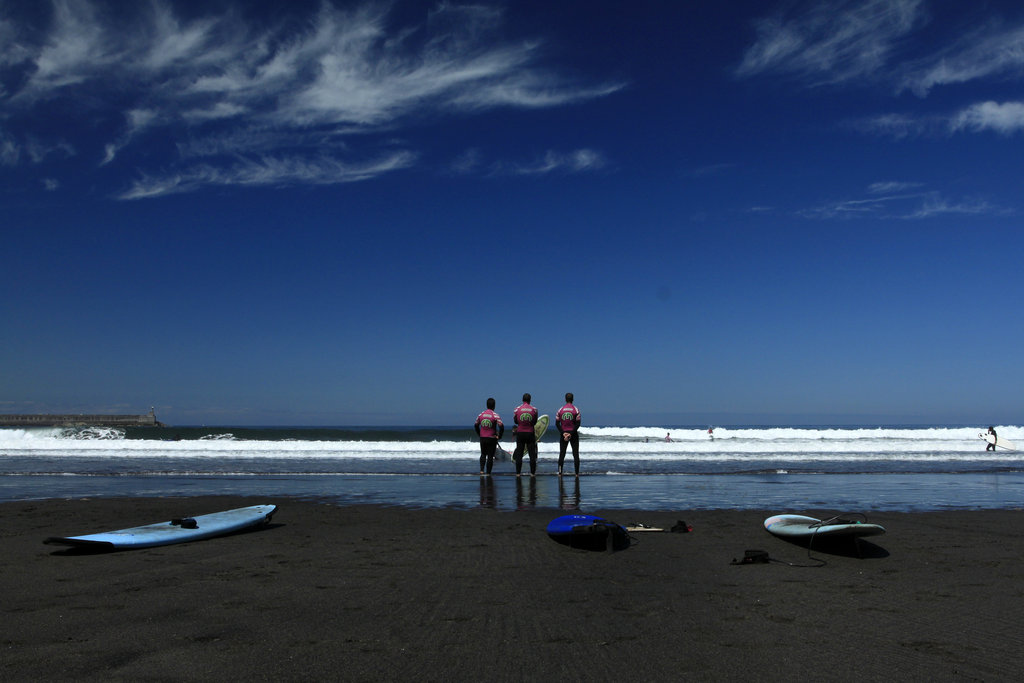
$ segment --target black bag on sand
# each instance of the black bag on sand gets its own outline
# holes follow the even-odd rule
[[[677,522],[674,526],[670,528],[670,532],[681,533],[687,533],[693,530],[692,526],[687,524],[684,520],[677,520]]]
[[[759,550],[746,550],[743,558],[738,560],[734,558],[731,564],[735,565],[752,564],[766,564],[770,562],[770,558],[767,551]]]

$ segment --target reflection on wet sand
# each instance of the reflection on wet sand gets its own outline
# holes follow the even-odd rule
[[[579,476],[573,479],[572,493],[567,493],[567,489],[564,478],[559,477],[559,508],[565,510],[579,510],[581,505],[580,482]]]
[[[519,510],[537,507],[537,479],[534,475],[527,477],[516,477],[516,506]],[[528,480],[528,486],[524,493],[523,479]]]

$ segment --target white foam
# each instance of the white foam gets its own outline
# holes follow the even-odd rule
[[[584,458],[638,461],[687,460],[710,462],[769,460],[795,462],[838,460],[887,460],[926,461],[939,459],[972,462],[1024,461],[1024,452],[985,451],[979,428],[867,429],[839,429],[785,428],[745,429],[716,428],[714,440],[708,438],[706,430],[673,430],[657,427],[626,428],[594,427],[581,430],[581,450]],[[194,440],[172,441],[125,439],[122,430],[97,430],[72,434],[60,429],[0,429],[0,456],[35,456],[44,457],[85,456],[93,458],[266,458],[327,460],[345,458],[392,460],[456,460],[479,454],[477,443],[472,439],[456,441],[281,441],[241,440],[227,434]],[[1000,436],[1024,444],[1024,426],[998,426]],[[558,443],[542,442],[538,450],[544,458],[557,457]],[[664,441],[665,432],[672,433],[672,442]]]

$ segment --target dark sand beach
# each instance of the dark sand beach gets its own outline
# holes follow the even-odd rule
[[[1024,662],[1024,510],[877,514],[870,517],[889,531],[861,545],[811,551],[775,538],[762,529],[763,518],[780,511],[676,511],[586,510],[619,521],[670,527],[680,518],[694,527],[692,533],[638,533],[629,549],[613,552],[574,550],[551,541],[543,531],[558,510],[505,511],[345,507],[290,500],[209,497],[25,501],[2,504],[3,639],[0,678],[10,681],[47,680],[596,680],[1019,680]],[[107,530],[260,503],[280,505],[272,525],[253,532],[165,548],[78,555],[41,542],[47,537]],[[748,549],[767,550],[775,563],[732,565]]]

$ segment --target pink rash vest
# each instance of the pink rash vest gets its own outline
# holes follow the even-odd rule
[[[479,426],[479,434],[480,438],[498,438],[498,426],[504,426],[501,418],[497,413],[490,409],[486,409],[477,416],[475,424]]]
[[[560,408],[557,414],[557,423],[558,427],[561,432],[569,432],[576,431],[581,420],[581,413],[573,404],[569,403]]]
[[[516,431],[519,433],[534,433],[534,426],[538,417],[538,410],[533,406],[524,402],[514,410],[514,421],[516,425]]]

